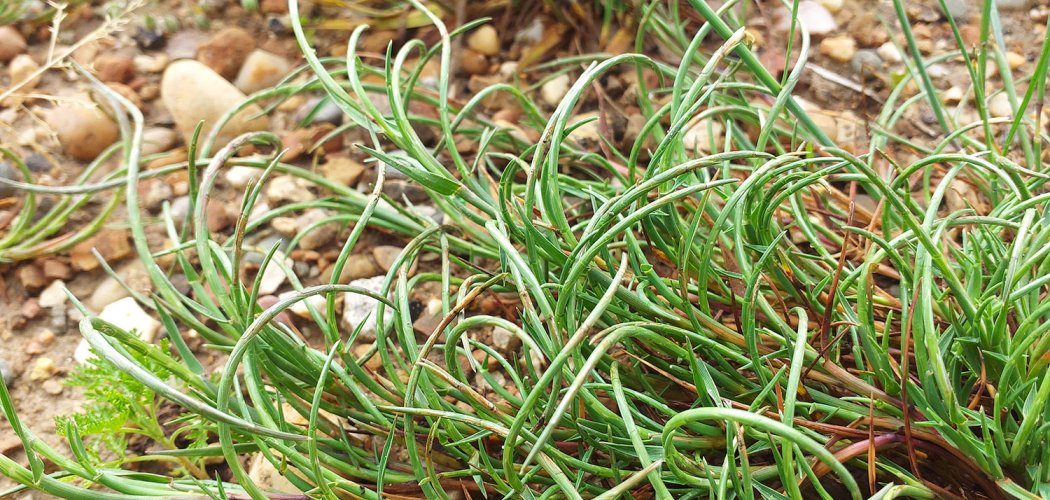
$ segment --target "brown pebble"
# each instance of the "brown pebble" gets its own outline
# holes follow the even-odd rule
[[[245,30],[235,27],[230,27],[220,31],[198,47],[196,59],[228,80],[234,78],[249,55],[255,48],[256,44],[254,37]]]
[[[16,56],[25,52],[27,47],[26,40],[14,26],[2,26],[0,29],[0,62],[8,62]]]
[[[68,280],[72,275],[72,270],[68,264],[56,259],[48,259],[43,262],[43,270],[44,276],[51,280],[58,279]]]
[[[46,380],[41,386],[43,390],[47,393],[51,395],[59,395],[63,392],[64,388],[62,384],[54,380]]]
[[[48,283],[43,272],[34,264],[25,264],[19,268],[17,275],[19,280],[23,287],[29,290],[36,290],[42,288]]]
[[[475,75],[488,73],[489,69],[489,64],[486,56],[468,48],[463,48],[460,53],[460,66],[464,72],[470,75]]]
[[[99,79],[104,82],[109,82],[126,83],[134,77],[135,73],[135,67],[133,58],[125,55],[115,54],[103,54],[96,57],[93,63],[93,69]]]

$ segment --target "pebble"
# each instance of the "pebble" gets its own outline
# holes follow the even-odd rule
[[[820,53],[827,56],[833,60],[842,63],[849,62],[855,55],[857,48],[856,42],[850,35],[840,35],[838,36],[828,37],[821,41],[820,46]]]
[[[945,5],[947,8],[947,12],[952,18],[958,22],[965,21],[969,16],[969,0],[946,0]]]
[[[245,189],[251,181],[259,177],[261,170],[251,167],[239,165],[227,168],[224,177],[231,187],[238,189]]]
[[[860,49],[856,53],[850,62],[851,70],[858,75],[868,78],[874,77],[880,72],[883,65],[883,61],[876,51],[869,49]]]
[[[149,155],[164,152],[170,150],[177,140],[175,131],[171,129],[162,127],[150,127],[143,130],[141,155]]]
[[[709,154],[712,150],[712,140],[714,141],[714,150],[721,148],[724,132],[724,126],[718,121],[708,119],[697,122],[689,127],[683,134],[683,144],[688,152],[692,152],[695,150]]]
[[[348,283],[354,280],[375,277],[383,272],[369,255],[350,255],[345,263],[337,283]],[[332,275],[334,272],[334,264],[327,267],[321,276],[321,280],[327,283],[331,281]]]
[[[59,279],[68,279],[72,277],[72,270],[69,265],[59,260],[51,258],[53,259],[48,259],[43,262],[43,273],[46,278],[50,280]]]
[[[286,274],[277,263],[272,261],[283,261],[290,268],[293,264],[292,260],[285,257],[286,256],[278,250],[274,255],[264,271],[259,284],[259,295],[270,295],[277,291],[287,278]]]
[[[228,80],[234,78],[256,46],[255,38],[245,30],[237,27],[229,27],[218,32],[197,48],[196,59]]]
[[[237,217],[232,211],[225,201],[213,198],[209,200],[205,210],[206,214],[206,222],[209,232],[216,233],[223,231],[236,221]]]
[[[370,342],[376,339],[376,320],[375,315],[378,301],[368,296],[355,293],[345,293],[342,320],[345,327],[352,331],[364,322],[358,337],[359,341]],[[350,287],[355,287],[382,295],[385,276],[376,276],[371,278],[354,280],[348,283]],[[387,320],[390,314],[386,314]]]
[[[172,187],[161,179],[149,179],[139,184],[139,193],[141,206],[151,211],[158,211],[162,208],[163,203],[171,199],[174,194]]]
[[[304,183],[297,178],[289,175],[285,175],[272,178],[267,184],[265,190],[265,195],[270,202],[276,205],[287,203],[294,203],[312,200],[314,196],[304,184]]]
[[[52,165],[48,159],[39,153],[32,153],[25,158],[25,164],[32,172],[44,173],[48,172],[52,169]],[[3,167],[0,167],[0,172],[3,171]],[[0,173],[1,177],[4,173]]]
[[[38,297],[39,306],[48,308],[52,308],[63,305],[68,300],[64,290],[65,286],[64,282],[61,280],[55,280],[46,288],[42,291]]]
[[[126,83],[135,77],[135,64],[132,57],[124,55],[110,53],[97,56],[93,62],[93,68],[98,79],[104,82],[111,82]]]
[[[136,71],[144,73],[161,73],[166,68],[170,61],[170,59],[166,54],[160,53],[155,55],[140,54],[133,57],[133,64]]]
[[[299,494],[300,490],[278,471],[276,467],[261,453],[256,453],[252,459],[248,468],[248,478],[258,487],[271,492],[287,494]]]
[[[528,25],[516,32],[514,39],[518,43],[525,45],[529,45],[537,43],[542,39],[545,29],[543,22],[541,17],[535,17]]]
[[[0,26],[0,62],[9,62],[16,56],[25,52],[27,48],[26,41],[19,31],[13,26]]]
[[[9,180],[17,180],[20,176],[13,167],[6,163],[0,162],[0,177]],[[0,184],[0,198],[5,198],[15,193],[15,188],[4,184]]]
[[[338,233],[339,229],[339,223],[335,222],[329,222],[313,228],[302,236],[298,243],[298,247],[304,250],[315,250],[324,247],[333,241]],[[295,220],[299,231],[303,230],[309,226],[328,217],[328,214],[322,209],[309,209]]]
[[[329,155],[325,163],[320,166],[321,174],[328,180],[336,184],[344,186],[355,186],[361,178],[365,168],[361,163],[346,155]]]
[[[249,94],[271,87],[287,75],[292,68],[292,64],[284,58],[262,50],[255,50],[247,58],[240,69],[234,82],[235,86],[244,93]]]
[[[48,126],[55,132],[64,151],[67,155],[77,160],[88,161],[95,159],[104,149],[114,143],[119,137],[119,128],[107,115],[95,106],[86,107],[77,105],[72,105],[52,109],[47,113],[45,120]]]
[[[811,0],[805,0],[798,3],[797,14],[799,22],[805,26],[811,35],[820,36],[830,33],[838,28],[837,24],[831,13],[821,3]],[[781,11],[776,27],[780,31],[786,31],[790,29],[791,23],[790,11],[785,9]]]
[[[153,342],[161,324],[145,311],[133,297],[125,297],[105,306],[98,317],[128,332],[136,332],[139,338],[148,343]]]
[[[100,265],[91,249],[95,249],[107,262],[112,263],[131,255],[132,248],[129,242],[129,232],[125,229],[103,229],[90,238],[74,246],[70,251],[70,260],[74,268],[85,271],[97,269]]]
[[[1008,96],[1004,93],[999,93],[991,98],[988,109],[992,116],[1002,118],[1013,116],[1013,110],[1010,104]]]
[[[896,64],[903,61],[903,57],[899,49],[891,42],[886,42],[879,46],[876,51],[880,58],[887,63]]]
[[[585,146],[597,146],[600,142],[601,138],[598,114],[593,112],[588,112],[576,116],[572,121],[572,126],[576,126],[568,136]],[[584,121],[588,121],[578,126],[575,125]]]
[[[48,283],[43,272],[35,265],[29,263],[21,266],[18,270],[18,278],[23,287],[29,290],[37,290],[42,288]]]
[[[53,376],[57,369],[56,365],[52,359],[47,357],[38,357],[30,368],[29,375],[30,380],[37,382],[49,379]]]
[[[460,51],[459,65],[466,74],[473,75],[479,75],[488,73],[489,69],[488,59],[485,55],[468,48],[465,48]]]
[[[329,99],[324,99],[321,105],[322,99],[318,98],[314,98],[306,101],[297,108],[294,115],[294,119],[296,123],[303,123],[309,118],[308,122],[303,124],[330,123],[337,126],[341,124],[343,120],[343,111],[335,102]],[[320,105],[320,108],[315,110]]]
[[[1010,51],[1005,54],[1005,58],[1008,65],[1011,70],[1015,70],[1022,66],[1027,62],[1026,58],[1022,55],[1015,52]]]
[[[471,49],[481,54],[488,56],[494,56],[498,54],[500,50],[500,43],[497,31],[490,25],[483,25],[472,32],[467,39],[467,46]]]
[[[288,310],[297,316],[304,318],[311,318],[308,305],[311,305],[323,315],[326,307],[327,299],[325,295],[312,295],[291,305]],[[278,298],[283,301],[295,295],[298,292],[290,291],[278,295]]]
[[[571,79],[568,74],[562,74],[544,83],[541,88],[541,97],[546,104],[553,107],[558,105],[568,92],[571,84]]]
[[[221,116],[245,100],[246,96],[234,86],[206,66],[196,61],[182,60],[170,64],[165,71],[161,83],[161,96],[165,106],[171,114],[179,131],[182,132],[188,143],[198,122],[204,121],[204,134],[208,134]],[[223,145],[245,132],[265,130],[268,125],[266,117],[248,118],[261,112],[260,108],[253,104],[244,109],[225,125],[218,137],[218,144]]]
[[[32,57],[27,54],[20,54],[12,59],[9,64],[9,74],[12,85],[21,83],[29,79],[40,67]],[[18,92],[26,93],[34,88],[40,82],[40,75],[36,78],[22,85]]]
[[[2,378],[6,386],[10,386],[10,382],[14,380],[14,371],[11,366],[10,362],[0,358],[0,378]]]
[[[942,96],[943,100],[947,103],[958,103],[963,99],[965,91],[961,88],[956,86],[953,86],[946,90]]]
[[[510,352],[517,348],[521,343],[520,338],[515,335],[510,331],[500,326],[495,326],[491,333],[492,345],[495,349],[505,354]]]
[[[843,8],[844,4],[844,0],[820,0],[820,4],[829,11],[833,13],[837,13]]]
[[[1031,8],[1033,1],[1031,0],[995,0],[995,4],[999,10],[1019,10]]]
[[[59,395],[63,392],[64,388],[62,384],[54,380],[46,380],[41,386],[44,391],[45,392],[51,395]]]
[[[378,265],[384,272],[388,272],[394,265],[396,261],[400,256],[403,250],[401,247],[389,245],[381,245],[373,247],[372,252],[373,257]]]

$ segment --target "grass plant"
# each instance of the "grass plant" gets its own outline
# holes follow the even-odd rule
[[[826,498],[1045,497],[1050,495],[1050,389],[1047,285],[1050,250],[1042,113],[1050,42],[1044,45],[1032,76],[1013,81],[1004,63],[1001,22],[993,0],[983,2],[980,44],[967,48],[951,22],[960,49],[930,61],[919,52],[900,0],[895,0],[904,34],[908,68],[870,125],[870,143],[849,150],[836,144],[792,96],[802,72],[791,66],[779,80],[757,61],[733,1],[716,11],[702,1],[640,4],[636,53],[552,61],[546,69],[583,70],[557,108],[548,114],[517,87],[495,84],[462,101],[450,100],[452,41],[484,20],[450,30],[417,0],[409,0],[440,32],[437,44],[410,41],[372,65],[354,52],[364,27],[354,30],[345,59],[319,58],[308,44],[294,0],[289,12],[308,67],[244,103],[274,104],[298,94],[323,91],[372,140],[359,149],[425,187],[445,218],[440,224],[382,195],[383,174],[367,195],[280,160],[279,141],[269,133],[249,134],[219,149],[207,130],[191,148],[189,169],[192,205],[185,231],[169,214],[163,222],[177,245],[164,251],[147,245],[135,187],[142,178],[163,173],[138,169],[143,117],[124,97],[102,88],[124,130],[123,170],[77,192],[123,189],[136,250],[154,282],[154,293],[140,299],[162,318],[172,348],[149,345],[89,314],[79,326],[99,356],[180,409],[160,432],[170,444],[185,433],[210,437],[147,455],[181,465],[164,474],[133,472],[90,459],[74,420],[67,424],[73,459],[45,445],[22,425],[2,384],[0,402],[28,453],[28,468],[0,455],[0,472],[47,494],[93,498],[155,496],[268,497],[248,476],[242,457],[258,452],[306,495],[333,498],[492,496],[511,498]],[[305,288],[288,268],[296,294],[264,310],[256,304],[258,284],[241,280],[240,265],[254,252],[264,266],[287,266],[274,248],[251,248],[245,239],[275,216],[321,206],[352,229],[337,258],[335,277],[370,227],[401,235],[409,242],[386,276],[375,345],[363,356],[353,354],[358,332],[339,327],[336,293],[370,293],[335,282]],[[637,104],[647,121],[631,148],[585,147],[572,137],[578,105],[598,80],[621,68],[638,68]],[[235,164],[259,168],[259,181],[246,189],[236,233],[228,238],[208,233],[205,206],[219,171]],[[955,57],[969,65],[977,120],[968,123],[941,101],[927,66]],[[248,220],[267,178],[276,173],[294,175],[331,194],[309,203],[278,208]],[[287,307],[314,294],[328,298],[324,307],[307,306],[326,347],[316,350],[274,318]],[[439,288],[443,321],[429,336],[413,332],[409,294],[427,282]],[[485,98],[502,92],[521,104],[521,128],[538,133],[539,141],[490,121],[479,110]],[[934,112],[942,137],[927,141],[902,138],[894,128],[914,108]],[[190,329],[228,357],[220,373],[206,373],[182,339]],[[520,350],[510,357],[468,335],[497,325],[522,339]],[[492,293],[517,300],[511,316],[467,314],[473,304]],[[682,135],[698,121],[722,125],[705,147],[687,150]],[[171,255],[195,292],[180,294],[157,259]],[[1017,111],[1013,118],[991,118],[985,102],[1003,91]],[[221,455],[234,482],[193,475]],[[677,66],[643,54],[652,39],[682,59]],[[411,263],[426,253],[438,259],[440,271],[409,273]],[[420,72],[428,59],[439,62],[435,87],[426,86]],[[980,203],[950,209],[949,198],[962,189]],[[272,152],[265,156],[235,156],[248,143]],[[798,30],[803,64],[811,45],[803,26]],[[1000,66],[1001,85],[988,77],[985,61]],[[440,141],[424,143],[419,128],[438,130]],[[460,152],[460,140],[474,141],[474,152]],[[723,41],[714,51],[701,50],[716,36]],[[646,72],[656,74],[657,86],[646,88]],[[44,473],[45,459],[60,472]]]

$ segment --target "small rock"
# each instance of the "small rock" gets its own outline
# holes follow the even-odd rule
[[[102,54],[95,58],[93,65],[94,72],[100,81],[107,82],[111,82],[126,83],[135,77],[135,64],[133,58],[125,55],[115,54],[109,54]]]
[[[840,63],[845,63],[850,61],[854,56],[856,52],[856,42],[850,35],[842,35],[825,38],[820,44],[820,53]]]
[[[709,153],[720,148],[723,141],[724,127],[720,122],[708,119],[693,123],[683,134],[683,144],[688,152],[692,152],[698,150],[705,153]]]
[[[898,48],[891,42],[886,42],[879,46],[877,50],[877,53],[882,60],[891,64],[896,64],[903,61],[903,56]]]
[[[345,155],[329,155],[325,163],[320,166],[321,173],[328,180],[343,186],[353,186],[357,184],[365,170],[364,166],[359,162]]]
[[[64,290],[65,286],[64,282],[61,280],[55,280],[46,288],[41,292],[38,298],[38,302],[40,307],[52,308],[63,305],[68,300]]]
[[[1005,93],[999,93],[993,96],[989,102],[988,109],[992,116],[1000,118],[1011,117],[1013,116],[1013,110],[1008,97]]]
[[[1015,52],[1010,51],[1005,54],[1005,58],[1008,65],[1011,70],[1015,70],[1022,66],[1027,62],[1026,58],[1022,55]]]
[[[3,359],[0,359],[0,378],[2,378],[6,386],[10,387],[10,382],[14,380],[14,371],[11,366],[9,362]],[[1,453],[5,450],[0,450]]]
[[[51,109],[47,114],[45,120],[47,124],[56,134],[66,154],[75,159],[85,161],[93,160],[107,147],[114,143],[119,137],[119,128],[105,113],[92,105],[91,107],[70,106]]]
[[[52,168],[52,163],[45,157],[38,153],[32,153],[25,158],[25,164],[31,171],[39,173],[48,173]],[[4,175],[1,172],[0,175]],[[1,167],[0,171],[2,171]]]
[[[293,263],[291,259],[286,258],[282,252],[277,251],[272,258],[263,272],[259,285],[259,295],[270,295],[277,291],[287,278],[286,274],[277,263],[283,261],[287,267],[291,267]]]
[[[61,383],[54,380],[46,380],[41,386],[44,391],[48,394],[53,395],[59,395],[63,392],[64,388]]]
[[[491,335],[492,341],[492,346],[497,350],[505,354],[509,353],[518,347],[521,343],[520,338],[518,337],[508,330],[499,326],[493,328]]]
[[[227,205],[224,201],[214,198],[209,200],[205,210],[206,214],[206,221],[209,232],[214,233],[218,233],[228,228],[236,221],[237,217]]]
[[[288,2],[284,0],[261,0],[260,7],[261,12],[271,14],[284,14],[288,12]]]
[[[267,199],[273,204],[278,205],[286,203],[294,203],[312,200],[314,196],[299,178],[287,175],[272,178],[266,185],[265,192]]]
[[[355,343],[353,350],[354,355],[358,361],[372,350],[375,345],[374,341],[366,343]],[[369,370],[375,371],[382,367],[382,359],[377,352],[365,361],[364,367]]]
[[[153,342],[161,324],[142,309],[136,300],[131,297],[124,297],[104,307],[99,315],[100,319],[104,320],[130,333],[136,333],[139,338],[148,343]]]
[[[87,271],[93,270],[100,266],[91,249],[95,249],[107,262],[112,263],[129,256],[132,252],[132,248],[128,240],[130,235],[126,229],[104,229],[92,237],[74,246],[70,251],[70,260],[75,269]]]
[[[164,54],[148,55],[141,54],[134,56],[133,61],[134,69],[139,72],[146,73],[161,73],[166,68],[170,61],[170,58]]]
[[[481,54],[488,56],[494,56],[498,54],[500,50],[500,44],[499,37],[495,29],[490,25],[485,24],[473,31],[467,38],[467,46],[471,49]]]
[[[235,27],[230,27],[219,31],[207,41],[198,47],[196,59],[227,80],[234,78],[256,46],[255,38],[245,30]]]
[[[459,64],[463,71],[469,75],[479,75],[489,73],[489,64],[486,56],[468,48],[463,48],[460,52]]]
[[[32,76],[40,67],[32,57],[27,54],[20,54],[12,59],[9,64],[9,70],[10,80],[12,85],[21,84],[20,93],[27,93],[33,89],[40,82],[40,76],[38,76],[27,83],[23,83],[30,79]]]
[[[50,346],[54,341],[56,337],[55,333],[52,330],[46,329],[40,332],[35,336],[34,340],[44,346]]]
[[[57,368],[53,360],[47,357],[41,357],[36,359],[29,371],[29,376],[30,380],[37,382],[50,379],[54,374],[56,372]]]
[[[577,115],[572,121],[572,126],[576,126],[568,136],[585,146],[595,146],[600,144],[601,138],[599,122],[597,113],[590,112]],[[586,120],[588,121],[578,126],[575,125]]]
[[[806,27],[811,35],[820,36],[830,33],[838,28],[836,21],[828,10],[821,3],[811,0],[804,0],[798,3],[797,12],[798,21]],[[790,29],[791,23],[791,12],[785,9],[780,12],[779,18],[775,28],[780,31],[786,31]]]
[[[15,169],[8,164],[0,162],[0,177],[1,177],[7,180],[19,180],[20,175]],[[0,184],[0,198],[5,198],[15,193],[15,188],[4,184]]]
[[[244,93],[249,94],[271,87],[282,79],[292,68],[291,64],[284,58],[262,50],[255,50],[247,58],[240,69],[234,82],[235,86]]]
[[[324,99],[321,105],[322,99],[316,98],[306,101],[296,109],[294,116],[295,121],[304,125],[320,123],[330,123],[337,126],[343,123],[343,111],[335,102],[330,99]],[[317,108],[320,103],[320,109]]]
[[[311,305],[323,315],[326,307],[327,299],[325,295],[312,295],[291,305],[288,310],[297,316],[304,318],[311,318],[308,305]],[[290,291],[278,295],[279,300],[285,300],[295,295],[297,292]]]
[[[947,13],[955,20],[959,22],[965,21],[969,16],[969,4],[968,0],[946,0],[945,5],[947,8]]]
[[[541,88],[541,97],[546,104],[553,107],[558,105],[567,93],[571,84],[571,80],[568,74],[562,74],[544,83]]]
[[[853,72],[867,79],[868,78],[874,77],[880,73],[883,65],[883,61],[876,51],[869,49],[858,50],[850,62],[850,66]]]
[[[150,127],[143,130],[141,155],[149,155],[168,151],[174,144],[176,140],[176,134],[174,130],[162,127]]]
[[[43,275],[50,280],[59,279],[68,279],[72,277],[72,270],[69,265],[59,260],[51,258],[53,259],[48,259],[43,262]]]
[[[226,169],[225,178],[232,188],[241,189],[246,188],[252,179],[258,179],[262,171],[252,167],[237,165]]]
[[[282,236],[290,238],[295,236],[300,229],[300,227],[297,219],[293,217],[276,217],[270,220],[270,225],[276,232]]]
[[[48,283],[43,272],[37,266],[30,263],[21,266],[18,270],[18,278],[23,287],[28,290],[37,290],[42,288]]]
[[[400,256],[403,250],[401,247],[388,245],[382,245],[373,247],[372,254],[375,260],[384,272],[389,272],[394,265],[396,261]]]
[[[375,315],[378,301],[371,297],[356,293],[345,293],[342,319],[345,327],[352,331],[364,322],[358,337],[359,341],[370,342],[375,340],[376,332],[376,320]],[[350,287],[355,287],[382,295],[385,276],[377,276],[372,278],[354,280],[349,283]]]
[[[1006,11],[1015,10],[1030,9],[1032,4],[1032,0],[995,0],[995,3],[998,9]]]
[[[164,202],[170,200],[174,194],[172,187],[167,183],[160,179],[149,179],[139,184],[139,193],[141,206],[151,211],[157,211],[162,207]]]
[[[26,41],[19,31],[13,26],[8,25],[6,26],[0,26],[0,62],[9,62],[16,56],[24,53],[27,49],[27,45]]]
[[[299,248],[306,250],[313,250],[321,248],[327,245],[333,241],[338,233],[339,229],[339,224],[335,222],[329,222],[316,227],[312,229],[307,233],[302,236],[298,243]],[[300,231],[305,229],[309,226],[326,218],[328,215],[323,209],[310,209],[297,219],[297,226]]]
[[[206,66],[196,61],[182,60],[170,64],[165,71],[161,83],[161,96],[165,106],[171,114],[179,131],[182,132],[188,143],[198,123],[204,121],[203,133],[208,134],[221,116],[245,100],[246,96],[234,86]],[[248,118],[262,112],[258,106],[252,105],[244,109],[225,125],[217,139],[219,145],[224,145],[236,137],[246,132],[265,130],[268,125],[266,117]]]
[[[501,77],[509,78],[513,76],[517,73],[518,67],[518,63],[515,61],[506,61],[499,66],[498,73]]]
[[[946,90],[942,96],[943,100],[947,103],[958,103],[963,99],[965,91],[961,88],[956,86],[953,86]]]
[[[276,467],[261,453],[256,453],[251,460],[251,464],[248,468],[249,479],[258,487],[264,490],[275,493],[294,494],[299,494],[300,490],[278,471]]]
[[[824,7],[829,11],[833,13],[837,13],[843,8],[844,4],[844,0],[820,0],[820,4]]]
[[[383,272],[369,255],[350,255],[344,265],[341,271],[337,283],[348,283],[354,280],[375,277]],[[321,276],[322,281],[329,283],[334,272],[334,264],[327,267]]]

